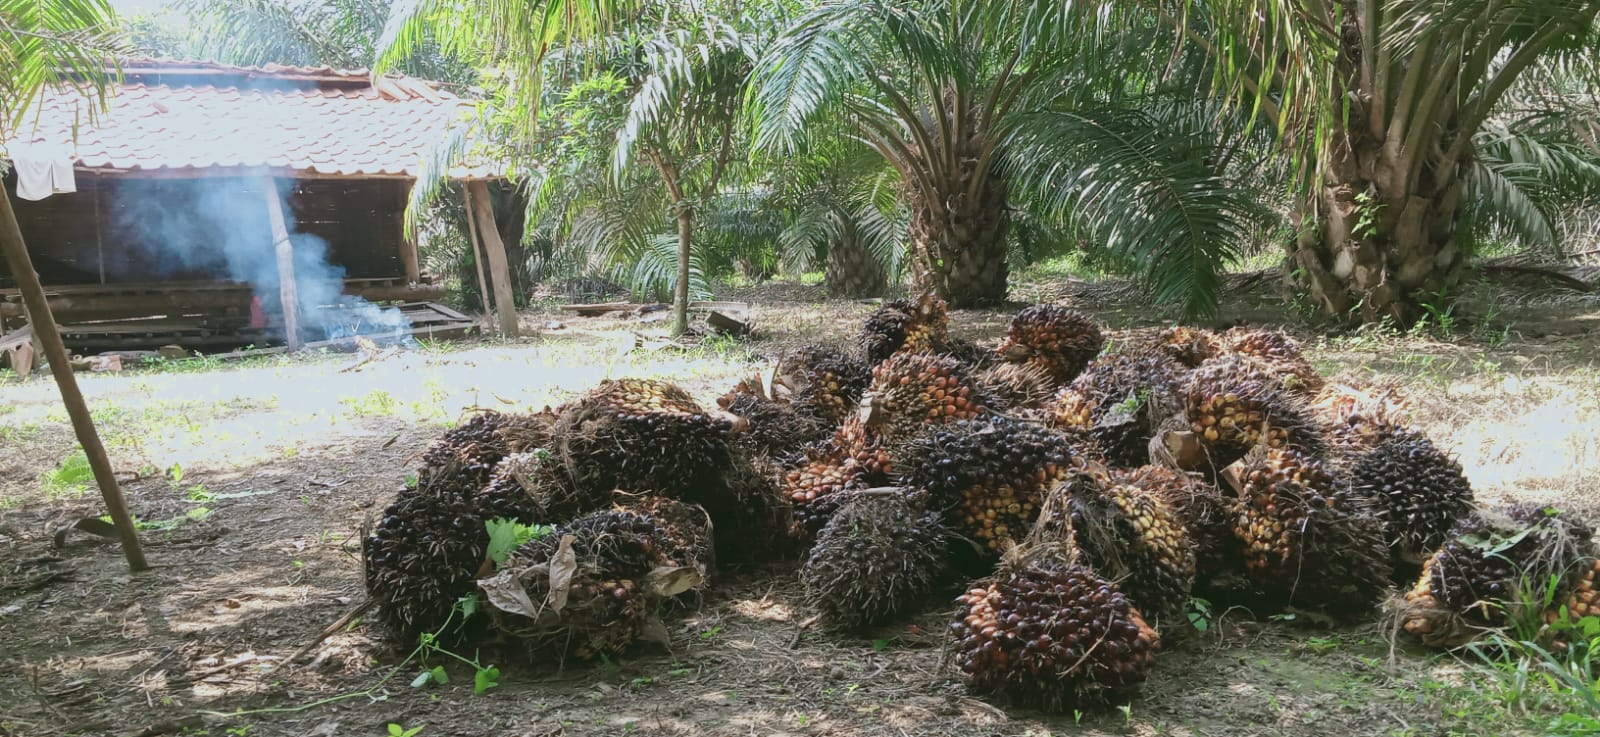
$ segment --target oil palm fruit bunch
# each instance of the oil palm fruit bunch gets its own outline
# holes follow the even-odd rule
[[[994,348],[982,345],[968,339],[951,338],[938,352],[951,357],[974,371],[982,371],[998,365],[1004,365],[1002,358]]]
[[[868,315],[864,322],[860,339],[862,348],[869,364],[874,365],[883,361],[900,350],[904,345],[913,319],[910,301],[903,299],[897,299],[885,303]]]
[[[1208,329],[1180,325],[1166,328],[1155,336],[1154,345],[1158,352],[1166,355],[1186,367],[1194,368],[1211,359],[1219,356],[1226,351],[1225,343],[1220,335]]]
[[[801,572],[807,605],[820,616],[823,625],[838,629],[853,629],[879,624],[907,611],[932,590],[946,569],[947,534],[937,512],[926,510],[926,494],[914,496],[903,489],[842,493],[839,507],[819,533]]]
[[[1275,448],[1256,452],[1239,473],[1242,500],[1234,531],[1242,545],[1245,566],[1252,580],[1285,597],[1286,603],[1342,616],[1362,614],[1376,604],[1388,584],[1389,553],[1383,537],[1383,524],[1364,498],[1339,485],[1325,463],[1296,450]]]
[[[894,448],[894,465],[903,483],[930,491],[932,507],[943,510],[952,529],[980,543],[990,554],[1001,554],[1026,536],[1038,515],[1046,492],[1074,468],[1078,460],[1067,437],[1048,429],[998,416],[926,427],[920,435]]]
[[[1241,565],[1233,531],[1234,523],[1239,513],[1238,498],[1225,495],[1214,485],[1203,480],[1162,466],[1149,465],[1129,470],[1120,470],[1113,472],[1122,483],[1137,486],[1160,499],[1176,512],[1187,532],[1194,553],[1196,578],[1212,579],[1226,572],[1238,569]]]
[[[479,504],[486,519],[511,519],[529,523],[549,523],[563,521],[610,505],[611,493],[586,493],[571,483],[564,470],[556,465],[547,450],[536,449],[528,452],[510,453],[497,464],[488,482],[477,494]]]
[[[1280,390],[1275,379],[1248,360],[1233,356],[1226,356],[1208,362],[1187,374],[1183,389],[1186,415],[1194,432],[1208,453],[1213,467],[1221,468],[1237,460],[1259,444],[1274,448],[1297,448],[1315,453],[1324,450],[1322,434],[1299,401]]]
[[[790,352],[782,357],[775,368],[773,381],[774,391],[780,388],[790,392],[790,399],[797,412],[813,415],[828,425],[837,425],[855,410],[871,378],[870,366],[863,360],[848,353],[824,346],[807,346]]]
[[[1487,630],[1505,627],[1526,614],[1526,605],[1544,606],[1539,599],[1553,580],[1557,585],[1552,593],[1558,602],[1566,597],[1592,564],[1593,529],[1568,511],[1531,504],[1515,504],[1495,509],[1479,510],[1458,522],[1445,543],[1424,563],[1422,575],[1407,595],[1401,621],[1405,629],[1431,646],[1453,647],[1475,639]]]
[[[782,495],[792,503],[796,525],[791,531],[799,539],[809,539],[818,532],[837,507],[836,494],[847,489],[857,489],[890,480],[893,458],[879,434],[858,416],[853,416],[837,429],[830,439],[808,451],[807,459],[785,474],[782,481]]]
[[[1166,417],[1182,412],[1180,379],[1183,367],[1161,355],[1144,352],[1111,354],[1097,359],[1057,394],[1050,407],[1049,422],[1057,427],[1073,427],[1090,431],[1113,464],[1125,466],[1139,466],[1149,462],[1149,446],[1152,435]]]
[[[1046,369],[1057,384],[1064,384],[1075,378],[1104,347],[1105,339],[1098,325],[1086,315],[1057,305],[1044,304],[1025,308],[1015,316],[998,350],[1008,361],[1038,364]]]
[[[1279,380],[1281,386],[1287,390],[1309,394],[1316,393],[1326,382],[1304,356],[1299,342],[1281,330],[1237,327],[1224,332],[1221,336],[1228,351],[1251,359]]]
[[[530,652],[572,653],[587,659],[620,652],[646,633],[660,607],[673,597],[702,587],[701,562],[686,558],[687,550],[651,514],[615,509],[588,514],[518,547],[495,574],[477,582],[488,602],[487,610],[497,630],[522,645]]]
[[[1348,464],[1347,476],[1353,490],[1371,499],[1385,523],[1385,537],[1395,554],[1405,560],[1420,560],[1445,542],[1452,527],[1474,510],[1473,491],[1458,462],[1440,450],[1425,436],[1413,430],[1399,430],[1390,433],[1370,449],[1356,455]]]
[[[1149,621],[1158,624],[1186,621],[1183,616],[1195,581],[1195,558],[1192,544],[1180,513],[1159,495],[1137,483],[1131,473],[1099,467],[1076,473],[1052,489],[1047,511],[1064,504],[1070,516],[1070,530],[1085,563],[1103,577],[1114,580]],[[1053,521],[1061,515],[1047,512]]]
[[[1570,586],[1570,592],[1564,599],[1557,599],[1542,615],[1554,648],[1563,650],[1570,645],[1575,624],[1587,618],[1600,616],[1600,558],[1595,558],[1589,565],[1577,567],[1576,582]]]
[[[497,463],[508,454],[548,446],[556,415],[550,410],[534,414],[487,411],[475,413],[466,421],[446,432],[423,453],[423,467],[453,467],[456,472],[469,474],[477,479],[477,483],[485,483]]]
[[[829,426],[813,413],[798,411],[792,403],[775,400],[769,397],[759,379],[745,379],[716,401],[723,411],[743,420],[744,427],[734,438],[735,444],[751,452],[780,457],[791,454],[827,436]]]
[[[794,518],[794,504],[782,494],[779,483],[784,475],[783,467],[771,457],[735,450],[730,468],[722,476],[723,493],[714,495],[702,504],[715,523],[717,560],[724,565],[738,565],[758,562],[787,554],[790,528]]]
[[[619,509],[649,518],[655,523],[662,565],[693,568],[704,585],[712,581],[716,561],[712,517],[698,505],[658,496],[648,495],[628,498],[618,502]]]
[[[861,337],[863,349],[870,363],[877,364],[897,353],[937,352],[947,348],[949,319],[946,302],[931,293],[923,295],[916,300],[900,299],[889,301],[869,315],[864,324]]]
[[[1020,704],[1057,712],[1085,709],[1126,700],[1136,692],[1152,663],[1161,639],[1123,592],[1058,546],[1042,546],[1008,559],[994,576],[977,581],[957,601],[960,607],[950,627],[951,656],[970,693],[1004,697]]]
[[[1041,365],[1022,363],[999,363],[978,371],[973,379],[994,402],[996,411],[1015,413],[1041,410],[1055,395],[1055,384],[1050,374]]]
[[[1321,424],[1326,427],[1330,445],[1341,456],[1348,458],[1375,447],[1386,439],[1408,431],[1404,419],[1409,412],[1408,402],[1394,389],[1374,390],[1370,388],[1358,388],[1343,384],[1331,383],[1324,386],[1312,400],[1310,408]]]
[[[420,634],[434,633],[447,642],[458,636],[464,623],[454,610],[459,600],[473,592],[476,575],[483,563],[488,541],[484,512],[477,500],[479,489],[471,475],[450,463],[422,470],[414,488],[404,488],[363,541],[364,577],[369,596],[376,602],[377,617],[390,637],[400,645],[412,645]],[[493,512],[498,516],[505,514],[503,509]]]
[[[914,436],[922,426],[975,418],[986,413],[991,402],[963,365],[950,358],[926,353],[897,354],[873,369],[873,379],[863,400],[860,415],[868,427],[889,443]]]
[[[563,411],[553,433],[552,452],[579,488],[597,493],[618,488],[701,501],[697,493],[711,487],[716,475],[729,466],[732,421],[705,413],[686,391],[674,385],[654,380],[623,379],[606,381]]]

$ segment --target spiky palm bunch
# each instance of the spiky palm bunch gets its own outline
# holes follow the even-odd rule
[[[807,605],[821,616],[824,625],[845,630],[878,624],[903,612],[931,591],[947,565],[946,532],[938,513],[925,507],[926,495],[914,498],[901,490],[867,493],[845,493],[845,499],[820,532],[801,573]]]

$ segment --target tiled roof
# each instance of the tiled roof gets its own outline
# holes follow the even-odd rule
[[[421,80],[388,75],[374,82],[364,70],[270,66],[257,68],[234,67],[212,63],[130,61],[123,66],[124,83],[113,90],[107,110],[98,112],[91,126],[87,113],[95,103],[70,90],[52,91],[5,141],[8,150],[34,145],[72,150],[77,169],[202,176],[220,171],[267,169],[279,175],[306,174],[357,177],[415,177],[427,157],[470,115],[471,103]],[[496,167],[481,164],[453,168],[455,178],[491,178],[499,175]]]

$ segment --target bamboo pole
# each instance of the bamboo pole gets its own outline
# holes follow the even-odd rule
[[[118,484],[104,446],[98,434],[88,407],[73,375],[70,360],[37,274],[34,269],[8,194],[0,188],[0,246],[17,282],[31,318],[33,333],[42,346],[78,440],[84,451],[119,536],[125,557],[132,572],[145,570],[148,566],[139,542],[136,528]]]
[[[290,352],[300,351],[304,344],[299,329],[298,296],[293,260],[293,246],[287,230],[282,200],[278,193],[276,178],[264,177],[262,181],[267,204],[279,276],[280,298],[286,344]]]
[[[516,337],[519,331],[518,320],[504,247],[494,220],[487,184],[481,181],[473,181],[466,184],[468,209],[477,219],[479,237],[486,252],[497,311],[502,334],[507,337]]]

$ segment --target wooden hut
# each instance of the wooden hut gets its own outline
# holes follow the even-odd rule
[[[285,342],[292,348],[324,336],[308,329],[307,310],[333,309],[354,300],[401,303],[420,332],[460,326],[465,317],[433,303],[445,289],[421,269],[416,243],[407,237],[402,221],[408,194],[426,159],[470,116],[472,104],[429,82],[397,76],[374,78],[364,70],[292,67],[237,67],[210,63],[131,61],[122,66],[122,81],[91,123],[88,111],[98,103],[62,89],[48,94],[27,122],[4,136],[4,150],[14,161],[54,150],[70,162],[75,190],[32,201],[18,198],[15,166],[5,178],[26,243],[69,346],[84,352],[174,343],[200,349]],[[0,262],[0,336],[24,317],[15,279]],[[448,173],[465,184],[470,199],[501,175],[490,166],[457,166]],[[336,281],[308,303],[307,278]],[[503,251],[491,247],[490,265],[504,270]]]

